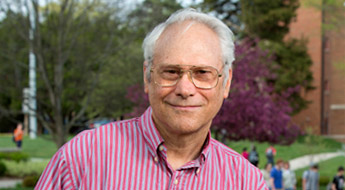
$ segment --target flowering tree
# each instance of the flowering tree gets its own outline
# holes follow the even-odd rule
[[[232,140],[237,140],[248,139],[254,141],[266,142],[284,144],[292,143],[298,135],[300,130],[296,125],[292,124],[290,114],[292,110],[287,99],[293,93],[299,90],[299,87],[291,88],[281,94],[275,93],[273,85],[268,81],[273,81],[276,77],[274,73],[271,73],[269,67],[271,67],[274,59],[266,52],[257,47],[253,41],[243,40],[242,43],[236,46],[236,60],[233,65],[233,77],[231,87],[231,91],[213,122],[213,129],[217,131],[223,131],[226,137]],[[136,85],[128,88],[127,98],[134,103],[133,112],[128,115],[132,117],[141,115],[149,105],[147,96],[140,85]]]
[[[292,124],[290,114],[292,110],[287,99],[293,93],[299,90],[299,85],[279,94],[274,93],[274,86],[268,81],[273,81],[276,77],[274,73],[270,73],[270,68],[274,58],[268,55],[268,53],[257,47],[253,41],[245,40],[236,47],[236,60],[233,65],[233,77],[231,87],[231,91],[228,98],[224,102],[223,106],[213,122],[213,128],[217,131],[221,130],[225,132],[225,136],[232,140],[239,140],[246,139],[255,141],[275,143],[286,144],[292,143],[298,135],[300,130],[296,125]]]

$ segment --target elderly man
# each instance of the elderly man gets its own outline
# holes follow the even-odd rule
[[[234,48],[232,32],[219,20],[215,18],[191,9],[185,9],[172,14],[167,21],[159,25],[145,38],[143,46],[145,59],[144,66],[144,75],[145,91],[149,96],[150,106],[141,117],[119,122],[110,123],[94,130],[86,131],[80,134],[64,145],[53,157],[37,184],[36,189],[147,189],[151,190],[176,189],[196,190],[205,189],[261,190],[267,188],[260,171],[240,155],[231,149],[211,138],[210,131],[211,123],[229,92],[232,75],[231,64],[234,59]]]

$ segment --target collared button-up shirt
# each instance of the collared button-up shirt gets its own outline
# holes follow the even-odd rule
[[[240,155],[226,146],[211,138],[209,132],[201,153],[197,159],[192,161],[177,169],[173,170],[167,161],[166,148],[164,144],[164,140],[156,129],[152,119],[152,109],[148,108],[144,114],[140,117],[129,120],[110,123],[93,130],[84,131],[60,148],[50,161],[35,188],[36,190],[55,189],[84,189],[82,190],[115,189],[122,190],[127,189],[164,190],[229,190],[268,190],[260,171]]]

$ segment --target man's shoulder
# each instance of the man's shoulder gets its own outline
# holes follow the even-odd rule
[[[222,153],[224,154],[224,156],[228,157],[244,159],[242,155],[239,153],[235,151],[229,147],[218,141],[212,138],[210,140],[210,145],[212,149]]]

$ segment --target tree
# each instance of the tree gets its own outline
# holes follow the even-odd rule
[[[38,105],[37,116],[40,124],[48,130],[52,136],[58,147],[64,144],[69,130],[74,123],[84,115],[89,103],[92,92],[97,85],[100,71],[104,64],[112,60],[109,58],[125,45],[123,43],[115,44],[114,41],[121,25],[120,19],[115,13],[119,12],[115,4],[103,4],[96,0],[81,3],[76,0],[46,1],[45,6],[39,7],[39,1],[32,0],[30,1],[2,1],[1,7],[2,13],[5,13],[5,18],[12,18],[10,13],[18,15],[12,19],[8,27],[21,38],[16,39],[12,39],[16,45],[23,42],[32,46],[37,59],[37,99]],[[30,24],[28,13],[35,15],[35,22],[34,39],[30,40],[28,34],[33,25]],[[26,63],[18,54],[14,54],[4,63],[9,65],[15,62]],[[32,2],[33,10],[28,8]],[[7,85],[7,90],[12,88]],[[2,93],[7,93],[5,88]],[[22,89],[18,89],[20,95]],[[12,96],[11,99],[17,98]]]
[[[214,120],[213,124],[216,131],[225,130],[225,136],[232,140],[239,140],[246,139],[254,141],[276,143],[285,144],[289,144],[293,142],[299,134],[299,129],[296,125],[292,124],[290,114],[292,110],[287,100],[295,91],[299,90],[300,86],[295,86],[294,88],[290,88],[279,94],[274,91],[274,86],[269,82],[278,76],[270,71],[269,66],[273,59],[267,51],[262,50],[252,40],[245,40],[236,46],[236,60],[233,65],[233,78],[231,86],[231,91],[229,96],[225,101],[220,111]]]
[[[120,40],[125,41],[126,46],[119,51],[117,56],[112,57],[113,62],[117,62],[117,64],[107,64],[102,68],[99,85],[92,96],[88,113],[91,117],[100,115],[114,118],[122,116],[131,111],[133,105],[138,106],[125,98],[128,87],[142,82],[143,76],[143,53],[141,49],[142,42],[146,34],[152,30],[154,26],[155,26],[167,19],[172,13],[181,8],[181,5],[175,1],[167,0],[145,0],[136,7],[133,11],[129,13],[128,17],[122,27],[122,31],[118,35]]]
[[[296,10],[299,6],[298,0],[278,1],[273,1],[269,3],[265,0],[235,0],[231,1],[217,0],[208,0],[205,2],[211,2],[219,6],[215,8],[216,12],[223,16],[226,22],[232,18],[240,18],[239,25],[241,30],[237,30],[237,32],[241,38],[249,37],[253,39],[260,39],[260,46],[268,51],[277,58],[271,63],[278,66],[269,67],[271,71],[277,74],[277,76],[272,83],[274,83],[274,89],[277,93],[281,93],[298,85],[300,86],[300,91],[295,93],[289,97],[289,102],[294,111],[290,114],[295,114],[306,108],[309,102],[302,97],[301,94],[302,90],[307,92],[313,89],[312,82],[313,78],[310,69],[312,62],[307,52],[306,41],[305,39],[299,40],[294,39],[284,40],[284,38],[289,31],[289,25],[296,16]],[[231,10],[227,7],[238,7],[235,9]]]

